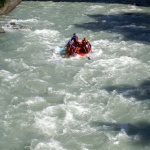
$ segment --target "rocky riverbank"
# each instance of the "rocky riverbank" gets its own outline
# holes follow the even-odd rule
[[[8,2],[3,6],[5,7],[0,8],[0,15],[6,15],[10,13],[16,6],[20,4],[22,0],[8,0]],[[3,30],[0,26],[0,33],[5,33],[4,28]]]
[[[0,15],[6,15],[12,11],[16,6],[20,4],[22,0],[8,0],[8,1],[4,6],[4,7],[0,9]]]

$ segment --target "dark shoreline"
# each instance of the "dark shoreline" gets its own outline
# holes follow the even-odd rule
[[[44,1],[42,2],[46,1],[61,2],[85,2],[100,3],[105,3],[120,4],[129,4],[133,5],[146,7],[150,7],[150,0],[141,0],[143,1],[139,0],[22,0],[25,1]]]

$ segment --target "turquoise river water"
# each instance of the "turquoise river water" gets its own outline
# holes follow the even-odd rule
[[[150,150],[150,11],[149,7],[145,7],[123,4],[71,2],[33,2],[23,2],[14,10],[9,15],[0,17],[0,23],[7,33],[0,35],[0,80],[1,84],[0,89],[0,150]],[[93,53],[89,54],[90,60],[85,57],[62,58],[58,49],[64,46],[75,31],[81,41],[85,37],[91,41]],[[16,26],[10,25],[11,22],[15,22]]]

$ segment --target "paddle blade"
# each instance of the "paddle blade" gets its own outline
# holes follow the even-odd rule
[[[60,46],[59,51],[63,51],[65,49],[61,47]]]

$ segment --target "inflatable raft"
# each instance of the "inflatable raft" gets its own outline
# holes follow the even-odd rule
[[[65,58],[73,57],[78,56],[84,57],[91,52],[91,45],[89,40],[87,41],[83,41],[83,40],[80,42],[75,42],[77,43],[73,42],[68,42],[64,48],[60,48],[60,54]]]

